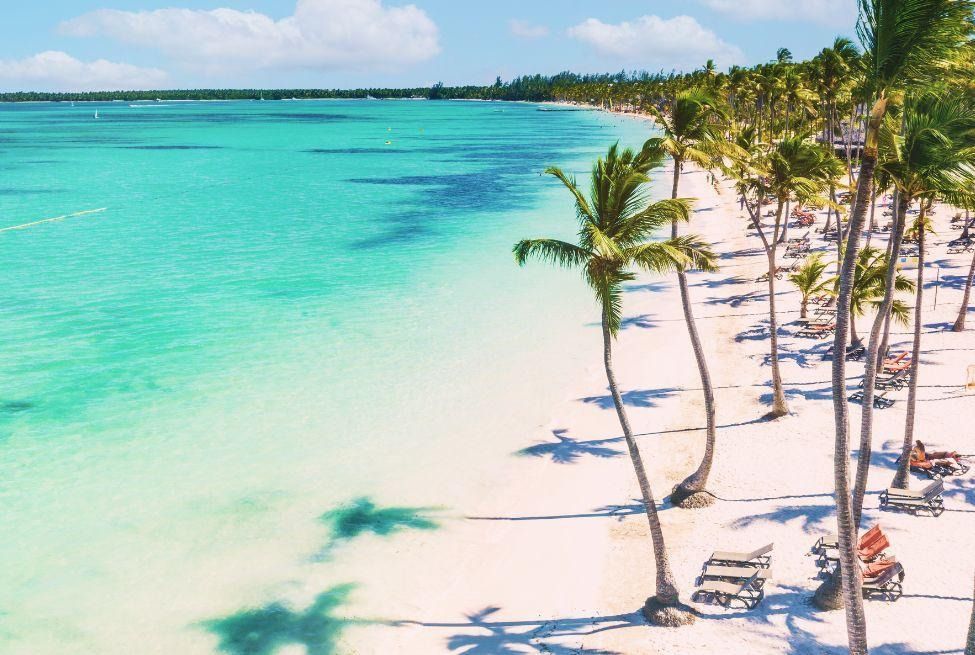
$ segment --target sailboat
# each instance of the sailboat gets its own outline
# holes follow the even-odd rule
[[[97,110],[94,113],[94,117],[95,119],[99,119],[99,114]]]

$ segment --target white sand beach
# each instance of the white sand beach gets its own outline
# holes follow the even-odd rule
[[[551,409],[551,423],[525,427],[521,443],[489,442],[492,455],[471,461],[461,445],[440,464],[463,472],[439,531],[400,533],[385,541],[369,536],[335,555],[344,572],[356,571],[362,594],[353,593],[344,614],[362,620],[349,625],[342,642],[347,652],[360,654],[677,653],[821,654],[846,652],[844,612],[821,613],[809,601],[820,582],[810,548],[821,534],[835,532],[832,493],[833,420],[829,362],[821,356],[832,341],[795,338],[799,295],[785,279],[778,284],[784,374],[792,415],[764,423],[769,384],[766,284],[755,281],[767,265],[757,236],[746,236],[746,219],[729,184],[716,194],[700,171],[688,170],[682,178],[681,196],[698,198],[690,231],[705,236],[721,255],[721,271],[691,276],[694,306],[716,386],[719,425],[717,453],[709,487],[719,501],[707,509],[683,511],[662,500],[696,466],[704,445],[702,399],[674,279],[645,278],[630,286],[625,301],[626,322],[615,351],[617,373],[659,505],[670,557],[684,600],[688,601],[703,563],[713,549],[749,550],[773,541],[773,579],[759,608],[748,612],[693,602],[701,617],[694,626],[672,629],[646,626],[638,610],[653,590],[653,561],[646,520],[603,374],[598,326],[588,324],[593,346],[575,373],[563,380],[564,401]],[[966,541],[975,528],[975,474],[946,480],[945,513],[936,519],[878,510],[878,492],[890,483],[903,432],[906,390],[891,394],[898,401],[891,409],[877,410],[873,461],[863,526],[881,522],[906,573],[903,597],[896,602],[867,601],[866,609],[872,653],[961,653],[972,602],[972,556]],[[975,438],[970,427],[975,398],[964,391],[966,365],[975,364],[975,328],[961,334],[945,331],[957,313],[971,254],[946,256],[949,211],[940,209],[928,256],[941,267],[939,291],[925,294],[926,312],[916,435],[934,447],[975,453]],[[911,327],[895,326],[891,346],[910,349]],[[836,247],[813,234],[813,249],[834,253]],[[857,385],[862,363],[849,368],[851,390]],[[400,498],[406,506],[443,499]],[[337,578],[311,581],[311,588],[344,581]],[[851,404],[851,423],[859,426],[859,407]],[[593,316],[565,316],[565,321],[592,322]],[[558,312],[558,298],[538,299]]]

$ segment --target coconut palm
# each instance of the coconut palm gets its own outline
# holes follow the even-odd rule
[[[873,179],[878,157],[878,135],[892,95],[931,81],[967,40],[970,32],[973,3],[967,0],[859,0],[860,13],[857,30],[864,52],[866,85],[872,97],[855,199],[848,227],[848,237],[840,273],[834,352],[843,353],[848,338],[850,298],[860,236],[873,190]],[[863,605],[855,561],[855,528],[849,482],[849,410],[846,398],[846,362],[844,357],[834,357],[832,364],[832,388],[836,434],[834,446],[834,475],[842,597],[846,612],[849,648],[852,655],[866,655],[868,650]],[[826,593],[816,597],[825,606],[838,604],[826,600]]]
[[[769,416],[775,418],[789,414],[779,362],[778,327],[776,304],[775,278],[778,242],[783,228],[785,205],[791,200],[805,204],[825,202],[820,196],[843,170],[840,162],[825,148],[809,141],[806,134],[782,140],[771,149],[756,143],[747,162],[733,168],[739,192],[746,196],[753,196],[757,202],[748,205],[753,224],[761,239],[767,256],[768,270],[770,341],[773,395],[773,405]],[[761,203],[768,197],[776,200],[775,219],[770,235],[760,221]]]
[[[864,316],[868,309],[879,310],[886,297],[887,283],[886,275],[892,269],[888,264],[890,259],[885,251],[872,247],[864,247],[858,254],[851,294],[850,307],[851,344],[861,344],[855,329],[855,319]],[[909,308],[901,301],[895,298],[889,311],[891,316],[902,325],[907,325],[909,317]],[[914,284],[909,278],[898,272],[893,280],[894,292],[914,292]]]
[[[737,147],[724,139],[724,130],[727,124],[727,114],[710,95],[698,90],[679,93],[666,112],[651,110],[664,132],[664,137],[650,139],[645,147],[659,150],[670,156],[673,162],[672,199],[678,199],[680,176],[686,161],[710,171],[717,167],[725,154],[737,154]],[[713,498],[704,492],[712,465],[716,439],[716,410],[712,383],[703,347],[695,322],[687,277],[683,270],[678,270],[678,284],[686,326],[702,385],[706,418],[706,439],[704,456],[696,471],[675,487],[671,501],[682,507],[701,507],[711,504]],[[671,237],[678,237],[678,221],[673,221]]]
[[[834,278],[824,278],[824,274],[829,264],[823,259],[822,253],[815,253],[806,258],[798,270],[789,274],[788,278],[797,288],[801,294],[800,313],[800,318],[804,319],[808,317],[808,305],[810,298],[817,294],[828,292],[834,285]]]
[[[670,565],[654,498],[639,449],[633,435],[616,379],[612,362],[612,345],[620,328],[622,307],[622,284],[635,279],[634,268],[659,273],[698,267],[713,270],[715,258],[708,245],[695,237],[683,236],[660,242],[648,240],[673,221],[686,221],[689,213],[688,202],[672,199],[651,203],[649,199],[647,170],[662,163],[662,153],[645,148],[640,154],[614,146],[593,167],[590,193],[588,199],[574,179],[556,167],[546,172],[556,177],[573,196],[578,223],[578,244],[554,239],[528,239],[514,246],[515,259],[521,266],[533,258],[564,267],[581,269],[584,277],[600,304],[605,374],[640,489],[651,535],[656,565],[656,593],[646,601],[645,612],[651,622],[671,625],[690,622],[694,616],[679,608],[679,594]]]

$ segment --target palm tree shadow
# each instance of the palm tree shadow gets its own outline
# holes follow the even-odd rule
[[[736,308],[746,304],[767,299],[768,295],[767,292],[756,291],[752,291],[747,293],[723,297],[710,298],[704,302],[710,305],[727,305]]]
[[[667,282],[651,282],[649,283],[624,285],[623,288],[624,292],[649,292],[653,293],[658,292],[665,291],[671,288],[671,283]]]
[[[770,331],[767,324],[760,324],[749,327],[735,335],[734,340],[737,343],[741,343],[745,341],[762,341],[770,338]]]
[[[303,646],[307,655],[335,655],[338,642],[342,632],[352,621],[334,616],[333,611],[343,605],[352,589],[352,585],[339,585],[319,594],[311,605],[303,611],[295,610],[283,603],[276,602],[257,609],[248,609],[220,619],[206,621],[200,625],[218,637],[218,650],[231,655],[273,655],[281,648],[289,646]]]
[[[434,628],[456,628],[461,630],[447,637],[447,648],[458,655],[523,655],[530,653],[557,655],[621,655],[613,651],[589,648],[582,645],[565,645],[565,641],[606,631],[646,625],[639,612],[609,616],[600,616],[504,621],[491,620],[492,616],[502,609],[498,607],[490,606],[466,616],[467,622],[439,623],[411,621],[397,621],[398,625],[410,624]]]
[[[832,386],[818,389],[805,390],[790,387],[784,390],[787,399],[792,399],[801,398],[807,400],[828,400],[832,399]],[[773,392],[768,392],[760,395],[760,403],[771,404],[773,400]]]
[[[620,324],[620,329],[624,330],[632,328],[649,329],[656,327],[658,325],[651,318],[652,315],[647,314],[636,316],[623,318]]]
[[[439,523],[425,515],[439,508],[421,507],[377,507],[371,499],[362,497],[325,513],[320,517],[321,521],[330,527],[331,535],[328,542],[312,561],[323,561],[327,559],[334,548],[363,534],[370,533],[381,536],[387,536],[405,530],[433,530],[439,528]]]
[[[515,453],[520,456],[543,457],[550,457],[553,462],[559,464],[574,464],[581,456],[591,456],[601,458],[612,458],[622,455],[621,451],[600,445],[604,443],[612,443],[621,441],[621,437],[601,440],[587,441],[579,441],[565,436],[568,431],[564,429],[556,429],[551,432],[558,442],[542,442],[525,448]]]
[[[749,515],[741,517],[732,522],[731,526],[735,529],[747,528],[759,523],[767,522],[785,524],[797,521],[805,533],[812,534],[828,532],[825,522],[832,517],[836,507],[832,505],[805,505],[797,506],[791,505],[780,507],[766,513]]]
[[[719,280],[707,280],[690,285],[696,287],[703,287],[711,289],[721,288],[726,286],[743,284],[747,282],[747,280],[737,275],[733,275]]]
[[[975,505],[975,480],[971,479],[966,479],[954,481],[950,488],[945,489],[944,496],[948,498],[957,499],[969,505]]]
[[[681,389],[671,388],[632,390],[621,393],[623,404],[629,406],[635,407],[650,408],[657,406],[656,400],[669,398],[677,393]],[[611,394],[601,396],[593,396],[580,399],[581,403],[594,404],[601,408],[607,410],[616,408]]]

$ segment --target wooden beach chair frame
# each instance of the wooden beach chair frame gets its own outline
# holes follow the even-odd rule
[[[873,404],[875,409],[886,409],[891,407],[897,402],[893,399],[887,398],[887,391],[883,391],[874,395]],[[847,399],[851,402],[859,404],[862,404],[864,396],[864,391],[856,391]]]
[[[863,580],[861,587],[864,598],[868,599],[879,598],[895,602],[903,595],[903,587],[902,583],[905,577],[905,572],[901,563],[895,563],[892,567],[888,568],[876,578]]]
[[[740,566],[730,566],[705,563],[698,581],[698,585],[709,580],[717,580],[735,583],[739,583],[750,578],[754,578],[754,587],[759,590],[772,576],[772,569]]]

